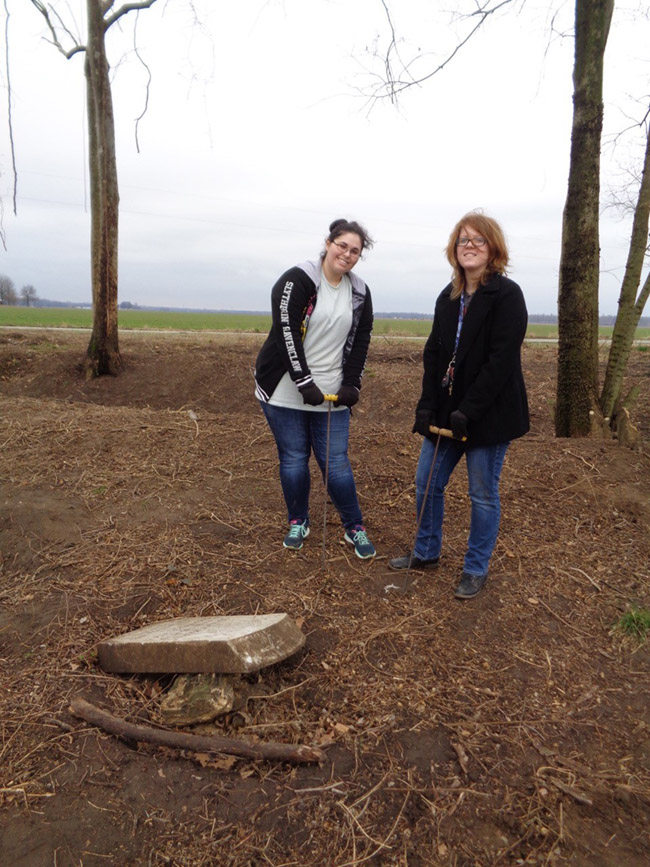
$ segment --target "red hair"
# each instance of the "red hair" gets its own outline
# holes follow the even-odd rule
[[[479,210],[474,210],[463,216],[456,224],[450,235],[446,250],[446,256],[453,269],[451,300],[458,298],[466,286],[466,279],[464,269],[459,265],[456,253],[457,244],[462,228],[472,228],[487,241],[489,250],[489,258],[479,284],[484,285],[494,273],[505,274],[509,259],[509,255],[505,236],[498,222]]]

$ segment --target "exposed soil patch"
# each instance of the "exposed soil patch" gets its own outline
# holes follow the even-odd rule
[[[388,571],[387,559],[409,549],[415,525],[413,480],[420,439],[409,432],[420,383],[420,343],[374,339],[351,439],[351,454],[368,529],[380,555],[370,565],[349,556],[334,509],[328,509],[325,570],[321,566],[323,488],[313,472],[312,535],[298,555],[281,548],[284,520],[274,444],[253,395],[251,370],[262,337],[123,335],[124,375],[85,382],[80,363],[87,337],[73,332],[0,332],[0,672],[0,849],[3,865],[286,865],[495,865],[536,864],[639,867],[648,863],[650,790],[649,649],[622,643],[609,629],[630,603],[650,607],[650,355],[635,351],[628,379],[642,388],[636,419],[645,444],[634,453],[607,441],[554,439],[555,348],[528,344],[523,355],[534,429],[510,448],[502,478],[503,526],[486,590],[470,603],[454,600],[468,525],[466,478],[460,466],[448,491],[444,556],[439,571],[402,576]],[[160,698],[170,678],[108,676],[95,664],[95,646],[103,638],[170,617],[286,611],[299,622],[308,640],[301,655],[262,672],[243,711],[224,720],[218,731],[234,737],[321,745],[328,757],[323,765],[294,767],[175,752],[121,741],[77,721],[67,708],[77,694],[125,719],[155,726]]]

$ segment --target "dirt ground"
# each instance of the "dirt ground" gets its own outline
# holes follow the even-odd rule
[[[409,549],[415,527],[413,478],[420,440],[409,432],[420,379],[421,341],[375,339],[351,433],[351,455],[366,523],[379,555],[369,564],[351,556],[332,506],[327,512],[326,565],[322,566],[323,487],[313,472],[311,536],[299,554],[281,548],[285,524],[275,448],[253,394],[251,370],[262,336],[123,334],[124,375],[85,382],[80,367],[86,334],[2,330],[0,334],[0,862],[11,867],[94,865],[273,865],[561,865],[637,867],[648,864],[650,837],[650,649],[617,638],[610,628],[633,603],[650,608],[650,353],[635,350],[629,378],[642,386],[636,419],[645,445],[634,453],[606,440],[555,440],[552,428],[556,348],[527,344],[523,357],[532,413],[532,433],[510,446],[502,479],[502,529],[485,591],[466,603],[452,597],[461,569],[469,515],[464,468],[459,467],[448,490],[443,558],[439,570],[405,576],[389,572],[386,560]],[[249,702],[219,723],[216,732],[254,743],[270,741],[321,746],[327,758],[319,765],[293,765],[177,751],[117,739],[72,716],[68,707],[78,695],[124,719],[155,727],[169,677],[108,675],[98,667],[95,648],[101,640],[169,617],[282,612],[294,618],[306,636],[305,650],[249,679]]]

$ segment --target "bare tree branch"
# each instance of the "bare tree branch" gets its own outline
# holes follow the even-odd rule
[[[12,106],[11,102],[12,90],[10,74],[9,49],[9,25],[10,15],[7,0],[4,0],[5,16],[5,54],[7,85],[7,102],[8,124],[13,176],[13,209],[15,216],[17,213],[17,183],[18,179],[16,163],[13,127]],[[4,230],[0,228],[0,236],[4,249],[6,249]]]
[[[60,15],[56,7],[50,4],[50,8],[55,18],[59,23],[60,28],[67,34],[71,41],[75,44],[80,44],[79,38],[75,36],[66,24],[64,20]]]
[[[387,0],[380,0],[388,22],[391,38],[382,60],[384,68],[384,77],[378,76],[380,80],[370,98],[375,101],[387,98],[396,103],[398,95],[407,89],[415,85],[421,85],[443,70],[486,22],[488,18],[516,0],[482,0],[476,0],[476,9],[472,12],[460,14],[457,19],[462,20],[478,19],[469,32],[455,47],[444,60],[428,73],[416,78],[408,71],[413,62],[406,63],[401,59],[397,48],[398,42],[395,29],[388,5]],[[393,70],[393,54],[401,66],[401,72],[396,74]],[[375,56],[379,56],[375,51]]]
[[[637,120],[633,117],[623,113],[623,116],[632,122],[628,126],[616,132],[614,136],[610,138],[611,143],[615,146],[622,137],[632,129],[639,129],[645,126],[650,120],[650,101],[641,120]],[[640,100],[637,101],[641,102],[648,98],[648,94]]]
[[[112,714],[94,706],[79,696],[72,699],[69,710],[75,716],[114,735],[126,740],[148,743],[183,750],[222,753],[257,760],[276,760],[302,764],[312,764],[325,760],[325,753],[319,748],[303,744],[295,745],[276,742],[249,744],[240,740],[215,736],[209,737],[133,724],[116,717]]]
[[[150,8],[158,0],[139,0],[139,2],[132,2],[126,3],[111,15],[105,19],[105,30],[107,30],[120,18],[132,11],[135,11]],[[110,9],[113,4],[111,1],[108,7]]]
[[[145,97],[144,106],[142,112],[135,120],[135,142],[137,152],[140,153],[138,132],[140,122],[145,115],[148,109],[150,89],[152,78],[151,70],[140,54],[137,45],[137,19],[134,28],[134,52],[136,57],[146,70],[148,77],[145,92]]]
[[[55,47],[68,59],[78,53],[86,50],[86,48],[65,24],[54,7],[50,6],[49,8],[40,0],[31,0],[32,4],[42,15],[51,34],[51,40],[46,40]],[[66,50],[63,45],[58,35],[56,27],[51,18],[50,13],[51,12],[62,31],[69,37],[73,44],[72,48]]]
[[[397,43],[395,30],[386,0],[381,0],[389,26],[391,34],[391,40],[386,51],[384,67],[385,69],[385,82],[391,82],[395,80],[392,69],[391,54],[394,50],[396,56],[402,65],[403,70],[405,66],[400,57],[397,47]],[[395,102],[395,94],[392,92],[389,94],[391,101]]]
[[[608,201],[602,210],[612,210],[618,212],[622,218],[635,212],[638,198],[637,193],[642,181],[642,169],[637,162],[630,166],[620,165],[622,172],[626,179],[624,183],[620,183],[616,186],[610,185],[608,189]],[[644,141],[647,142],[650,125],[650,102],[644,105],[644,115],[639,121],[628,115],[623,115],[632,123],[609,138],[609,144],[613,149],[617,147],[620,141],[632,130],[644,130]],[[645,96],[643,102],[649,98]]]

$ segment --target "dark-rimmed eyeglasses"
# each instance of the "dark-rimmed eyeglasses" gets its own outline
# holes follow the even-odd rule
[[[351,247],[345,242],[340,242],[335,240],[331,242],[337,246],[342,254],[350,254],[350,256],[356,258],[360,256],[362,251],[357,247]]]
[[[486,239],[480,236],[478,236],[471,238],[466,236],[462,236],[456,241],[456,245],[463,247],[468,246],[470,242],[476,247],[482,247],[487,244]]]

